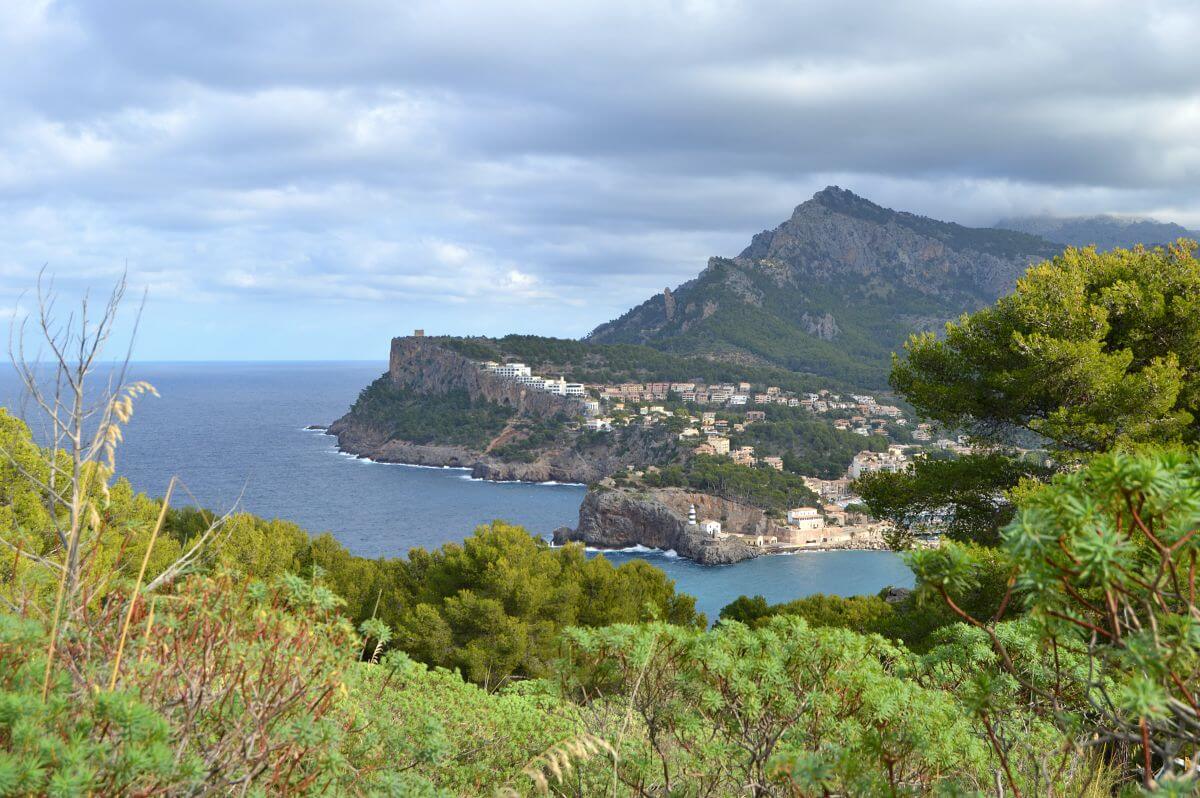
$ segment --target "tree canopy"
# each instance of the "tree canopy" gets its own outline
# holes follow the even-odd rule
[[[1107,252],[1070,248],[1056,258],[1031,268],[1012,291],[993,305],[948,324],[943,338],[927,333],[911,336],[903,357],[894,357],[891,384],[924,416],[949,429],[965,431],[992,451],[952,462],[918,461],[903,473],[872,476],[858,483],[870,512],[893,522],[902,535],[935,518],[954,538],[996,544],[1000,529],[1013,513],[1012,492],[1024,481],[1045,481],[1055,470],[1073,465],[1092,454],[1125,445],[1200,441],[1197,412],[1200,401],[1200,263],[1195,242],[1181,241],[1170,247],[1118,249]],[[1030,460],[1012,446],[1017,442],[1046,449],[1052,460],[1048,467]]]
[[[923,415],[950,428],[963,429],[983,438],[1000,441],[1014,430],[1028,430],[1064,453],[1102,451],[1123,443],[1195,441],[1200,433],[1195,423],[1200,395],[1200,271],[1195,242],[1181,241],[1168,248],[1123,250],[1067,249],[1062,255],[1030,269],[1012,292],[989,307],[947,325],[944,339],[927,333],[909,338],[904,358],[895,358],[890,382]]]

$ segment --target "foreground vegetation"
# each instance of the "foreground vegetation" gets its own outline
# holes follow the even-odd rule
[[[1181,351],[1121,362],[1179,387],[1159,424],[1129,403],[1110,428],[1102,410],[1078,410],[1079,395],[1040,399],[1038,430],[1097,431],[1096,452],[1077,447],[1068,469],[1020,475],[1002,498],[1012,510],[980,524],[994,536],[907,553],[918,586],[909,597],[811,598],[772,607],[752,597],[733,603],[711,630],[661,572],[640,562],[616,568],[573,547],[554,549],[509,525],[487,524],[462,544],[388,561],[355,558],[328,536],[315,538],[284,522],[171,508],[172,485],[161,500],[137,494],[113,474],[122,428],[149,386],[125,383],[92,405],[82,387],[106,334],[106,319],[49,338],[62,364],[46,393],[30,368],[20,367],[37,407],[49,408],[47,440],[37,446],[22,422],[0,411],[0,795],[366,795],[775,796],[964,795],[1013,796],[1196,795],[1200,757],[1200,463],[1185,395],[1192,338],[1172,339]],[[1136,268],[1100,294],[1114,307],[1128,309],[1141,281],[1160,279]],[[1061,373],[1094,365],[1095,345],[1055,349]],[[1185,304],[1192,283],[1176,275],[1149,309]],[[1107,256],[1067,254],[1057,268],[1098,274]],[[1195,270],[1180,252],[1154,255],[1160,269]],[[1142,338],[1127,323],[1108,327],[1131,347]],[[1095,309],[1080,330],[1090,336],[1105,314]]]

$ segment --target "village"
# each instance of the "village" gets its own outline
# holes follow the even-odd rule
[[[757,386],[745,381],[735,383],[661,382],[606,384],[571,383],[562,378],[540,377],[527,364],[486,362],[479,367],[491,375],[516,381],[531,389],[580,400],[584,429],[601,434],[625,426],[667,426],[680,443],[699,455],[727,458],[737,465],[785,470],[783,457],[758,454],[753,446],[735,446],[732,440],[752,425],[766,420],[769,405],[802,408],[829,421],[834,428],[865,436],[888,436],[897,429],[907,429],[909,443],[890,443],[885,451],[862,450],[854,456],[844,474],[831,479],[803,475],[804,484],[819,498],[819,506],[789,508],[784,522],[772,525],[772,534],[743,536],[748,544],[776,551],[797,548],[877,548],[883,546],[883,527],[855,509],[858,498],[853,491],[854,482],[867,473],[903,471],[914,457],[935,449],[963,455],[971,450],[964,438],[937,437],[930,423],[911,423],[901,407],[881,402],[873,395],[857,393],[842,395],[827,390],[797,394],[772,385]],[[687,522],[713,541],[732,536],[717,519],[696,519],[694,506]],[[643,472],[631,468],[629,477],[638,478]]]

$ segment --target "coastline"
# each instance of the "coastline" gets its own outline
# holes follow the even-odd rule
[[[449,471],[458,471],[469,472],[460,478],[474,482],[484,482],[496,484],[522,484],[548,486],[587,487],[587,483],[556,480],[508,479],[498,479],[475,476],[478,463],[470,466],[411,462],[395,459],[387,459],[374,457],[343,448],[338,440],[333,446],[331,451],[348,458],[379,465]],[[317,433],[337,439],[337,435],[326,427],[319,425],[308,425],[300,431]]]
[[[638,544],[626,547],[612,548],[585,544],[584,549],[586,553],[605,554],[628,554],[661,556],[666,559],[677,560],[684,560],[705,568],[714,568],[737,564],[746,560],[734,562],[712,563],[700,562],[680,554],[673,549],[661,549]],[[873,546],[837,544],[822,544],[809,546],[797,545],[765,548],[759,553],[758,557],[793,556],[799,553],[860,552],[892,552],[886,545]],[[583,541],[569,541],[565,543],[557,543],[549,539],[549,545],[553,548],[560,548],[570,543]]]

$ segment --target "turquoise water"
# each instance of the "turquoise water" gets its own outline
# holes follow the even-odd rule
[[[385,370],[385,363],[291,363],[135,364],[132,377],[151,381],[162,395],[139,402],[119,455],[119,471],[139,489],[161,496],[171,475],[179,475],[195,502],[219,510],[238,502],[251,513],[294,521],[313,533],[329,531],[355,554],[372,557],[402,555],[415,546],[430,548],[464,538],[478,525],[498,518],[523,525],[535,534],[547,535],[556,527],[575,524],[585,488],[572,485],[538,485],[473,481],[465,471],[370,463],[337,453],[333,438],[303,429],[310,424],[327,424],[346,411],[359,390]],[[712,619],[723,605],[743,594],[761,594],[774,602],[820,592],[847,595],[875,592],[887,585],[912,585],[911,573],[895,555],[885,552],[811,552],[766,557],[729,566],[704,567],[658,552],[609,554],[617,562],[639,555],[669,573],[680,589],[697,597],[699,608]],[[12,407],[15,386],[11,372],[0,370],[0,399]]]

